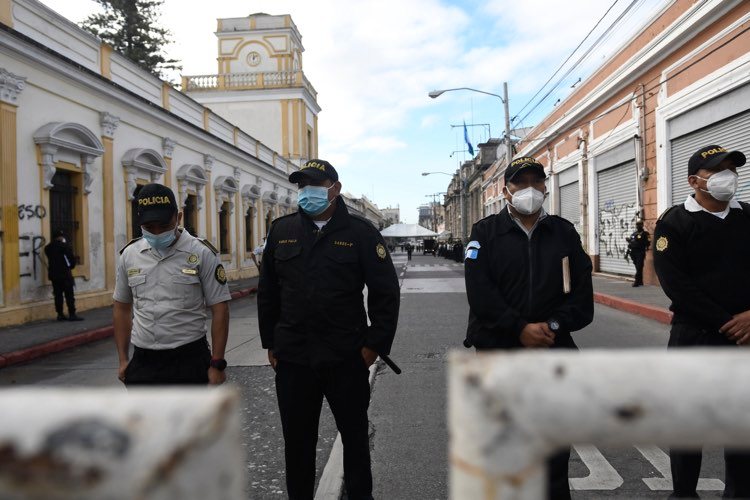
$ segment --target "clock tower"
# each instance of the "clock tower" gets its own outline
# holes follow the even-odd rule
[[[320,111],[315,90],[304,74],[302,60],[304,49],[299,31],[289,15],[272,15],[257,13],[247,17],[219,19],[216,35],[218,39],[218,70],[216,75],[183,76],[183,92],[221,116],[281,155],[300,165],[308,159],[318,157],[318,139],[317,116]]]

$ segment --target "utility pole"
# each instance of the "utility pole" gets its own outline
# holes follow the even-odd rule
[[[510,134],[510,121],[509,110],[508,87],[507,82],[504,82],[503,86],[504,90],[504,97],[503,102],[504,108],[505,128],[506,158],[506,169],[508,165],[509,166],[513,156],[511,139]]]
[[[435,208],[437,203],[436,197],[440,196],[444,193],[435,193],[433,194],[425,195],[427,198],[431,197],[432,199],[431,207],[432,229],[435,232],[437,232],[437,217],[435,212]]]

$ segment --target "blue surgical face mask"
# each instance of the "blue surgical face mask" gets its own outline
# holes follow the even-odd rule
[[[305,186],[300,190],[298,200],[299,207],[306,213],[312,216],[318,215],[325,211],[330,206],[330,202],[328,199],[328,192],[333,186],[327,188],[323,186]]]
[[[176,225],[174,228],[159,234],[153,234],[149,232],[142,227],[142,231],[143,237],[151,247],[159,251],[163,250],[170,246],[176,238]]]

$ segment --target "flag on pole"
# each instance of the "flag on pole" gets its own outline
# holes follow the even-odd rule
[[[474,154],[474,150],[471,143],[469,139],[467,128],[467,127],[464,120],[463,124],[464,132],[464,139],[468,148],[468,150],[473,157]]]

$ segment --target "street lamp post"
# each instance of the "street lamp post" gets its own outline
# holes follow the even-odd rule
[[[439,90],[434,90],[428,93],[429,97],[434,99],[446,92],[462,90],[466,90],[493,96],[498,98],[503,102],[504,106],[505,139],[507,164],[509,164],[513,156],[511,139],[510,134],[510,123],[508,97],[508,89],[507,82],[504,82],[503,86],[504,90],[504,97],[497,94],[492,93],[472,88],[464,87]]]
[[[465,206],[467,187],[467,182],[463,173],[463,168],[459,166],[459,180],[460,184],[459,188],[460,200],[461,233],[462,242],[465,243],[467,236],[467,226],[465,212]],[[441,174],[453,177],[454,174],[436,171],[437,172],[422,172],[421,175],[426,176],[434,174]]]

